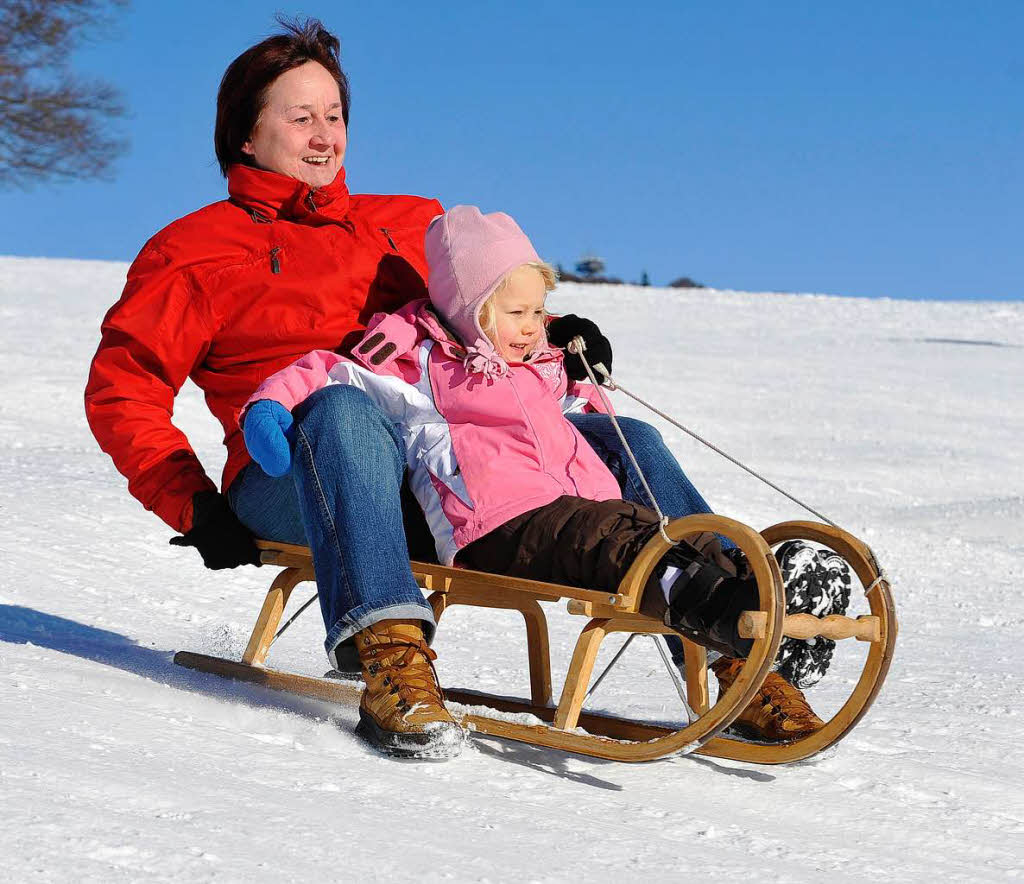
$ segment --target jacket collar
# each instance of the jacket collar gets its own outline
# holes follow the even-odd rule
[[[318,189],[285,175],[235,163],[228,168],[228,191],[230,199],[254,215],[254,220],[287,220],[311,223],[319,221],[340,221],[348,215],[350,196],[345,180],[345,168],[340,169],[333,182]]]

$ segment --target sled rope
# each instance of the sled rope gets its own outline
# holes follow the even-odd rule
[[[640,633],[631,633],[599,676],[587,692],[584,699],[589,698],[597,689],[605,678],[621,657],[633,640]]]
[[[832,527],[839,529],[839,525],[824,515],[718,447],[651,404],[616,382],[602,364],[594,366],[604,374],[606,384],[610,390],[617,390],[647,408],[713,451],[720,455],[823,521]],[[592,382],[596,382],[585,357],[579,354]],[[607,400],[602,393],[602,400],[607,404]]]
[[[268,646],[268,650],[274,643],[303,612],[318,598],[319,593],[315,592],[312,597],[303,604],[276,633]]]
[[[664,540],[672,546],[676,546],[680,542],[670,538],[665,529],[669,521],[668,517],[663,513],[630,447],[623,434],[613,409],[606,395],[600,382],[598,382],[588,361],[583,354],[586,348],[586,344],[581,336],[577,336],[568,343],[567,348],[570,352],[579,356],[589,379],[597,391],[600,397],[622,446],[639,478],[650,501],[659,518],[658,530]],[[598,364],[599,369],[609,378],[611,377],[603,365]],[[613,384],[609,389],[616,389]]]
[[[607,386],[609,390],[621,392],[759,480],[788,499],[834,528],[843,530],[837,523],[743,463],[656,407],[616,382],[609,371],[603,364],[597,363],[594,367],[604,375],[604,382],[599,384],[583,352],[585,345],[581,337],[576,337],[568,346],[569,351],[579,355],[590,381],[596,385],[618,435],[641,479],[649,497],[655,500],[631,451],[625,441],[602,387]],[[878,572],[878,576],[864,591],[866,595],[883,582],[889,584],[887,571],[882,567],[873,550],[865,544]],[[663,520],[660,533],[665,537],[664,526],[668,522],[655,501],[653,505]]]
[[[679,672],[668,656],[663,643],[658,636],[649,635],[658,651],[661,658],[686,711],[688,722],[693,723],[698,717],[688,702],[685,687],[680,679]],[[586,693],[585,699],[589,698],[597,689],[619,660],[632,642],[641,633],[631,633]]]
[[[867,595],[876,587],[884,583],[888,586],[889,584],[888,575],[886,570],[879,566],[879,574],[871,584],[864,589],[864,594]],[[868,546],[869,551],[874,559],[874,555]]]
[[[665,642],[659,640],[659,636],[649,635],[658,651],[686,711],[689,724],[696,721],[699,717],[689,704],[685,688],[680,677],[678,668],[673,664],[665,648]]]

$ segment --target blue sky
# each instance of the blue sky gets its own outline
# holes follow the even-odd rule
[[[225,195],[212,150],[213,105],[220,77],[231,58],[274,29],[274,12],[315,15],[339,36],[354,95],[346,166],[353,191],[416,193],[512,213],[545,258],[569,267],[585,251],[605,257],[608,273],[633,281],[646,269],[655,285],[684,274],[714,287],[908,298],[1024,298],[1024,74],[1024,4],[1018,0],[975,2],[643,2],[554,6],[543,3],[308,2],[301,7],[259,2],[135,2],[108,39],[78,53],[78,66],[121,87],[132,115],[116,127],[132,141],[111,182],[52,185],[0,193],[4,232],[0,253],[130,260],[149,236],[171,220]]]

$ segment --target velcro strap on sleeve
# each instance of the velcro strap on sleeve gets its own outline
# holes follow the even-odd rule
[[[401,356],[409,352],[417,344],[418,332],[413,323],[405,316],[394,314],[379,314],[372,319],[369,327],[363,337],[352,350],[352,358],[374,372],[388,366]]]

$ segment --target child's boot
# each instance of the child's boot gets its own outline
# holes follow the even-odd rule
[[[716,564],[705,559],[686,544],[680,544],[667,552],[663,560],[665,567],[659,577],[667,605],[664,622],[695,643],[732,657],[746,658],[753,645],[753,640],[740,637],[738,633],[739,615],[746,610],[756,610],[759,606],[757,587],[753,581],[740,580]]]
[[[360,704],[360,720],[355,732],[388,755],[410,758],[448,759],[460,754],[464,741],[464,733],[445,707],[432,662],[437,656],[426,643],[419,620],[387,620],[373,624],[356,635],[356,645],[366,685]]]
[[[813,711],[802,692],[775,672],[770,672],[755,696],[748,705],[734,721],[732,727],[756,739],[775,742],[790,741],[807,736],[823,728],[826,724]],[[718,679],[720,696],[732,685],[744,665],[743,660],[721,657],[710,666]]]

